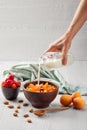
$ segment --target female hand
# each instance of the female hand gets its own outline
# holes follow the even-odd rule
[[[61,52],[62,54],[62,64],[65,65],[67,64],[67,56],[69,49],[71,45],[71,42],[69,33],[65,33],[62,37],[50,45],[48,49],[47,49],[45,53],[48,52]]]
[[[79,4],[74,16],[68,29],[66,33],[59,39],[50,45],[50,46],[47,50],[46,52],[62,52],[62,64],[65,65],[67,64],[67,54],[71,45],[71,42],[74,37],[80,29],[84,24],[87,19],[87,0],[81,0],[81,2]]]

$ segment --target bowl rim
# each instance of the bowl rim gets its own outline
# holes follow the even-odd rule
[[[51,93],[57,90],[58,92],[59,88],[59,84],[58,86],[57,83],[49,81],[41,80],[39,81],[42,82],[47,82],[54,85],[55,89],[53,91],[49,92],[42,92],[44,93],[38,92],[34,92],[30,91],[25,88],[25,85],[29,84],[33,82],[37,82],[39,80],[35,80],[31,81],[29,83],[29,81],[24,84],[23,87],[23,91],[25,91],[31,93],[40,94],[44,94]]]
[[[20,86],[15,88],[9,87],[5,87],[1,86],[1,88],[8,89],[14,89],[12,90],[20,89]]]

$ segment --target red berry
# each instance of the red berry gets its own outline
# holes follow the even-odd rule
[[[20,87],[21,84],[20,81],[17,81],[16,84],[17,87]]]
[[[5,81],[7,82],[9,79],[10,78],[6,78]]]
[[[1,85],[3,86],[1,87],[6,87],[6,82],[4,80]]]
[[[13,80],[14,80],[14,75],[12,74],[10,75],[9,75],[8,79]]]
[[[11,87],[14,88],[16,88],[17,87],[15,83],[13,83]]]
[[[8,79],[6,82],[8,87],[11,87],[14,82],[13,81],[13,80]]]

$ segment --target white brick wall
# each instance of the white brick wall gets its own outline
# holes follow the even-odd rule
[[[58,38],[64,33],[73,17],[75,11],[77,6],[78,5],[80,0],[0,0],[0,60],[33,60],[38,59],[39,55],[48,47],[50,43],[54,41]],[[87,24],[84,25],[84,26],[74,39],[72,45],[71,50],[73,54],[79,57],[86,57],[87,53]]]

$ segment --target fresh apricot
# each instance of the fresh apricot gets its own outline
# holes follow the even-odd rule
[[[69,106],[70,105],[72,101],[72,97],[70,95],[66,94],[65,94],[61,96],[60,99],[60,103],[64,106]]]
[[[76,109],[83,109],[85,107],[85,103],[86,104],[84,99],[80,97],[78,97],[74,99],[73,102],[73,107]]]
[[[72,97],[72,102],[75,98],[80,97],[81,97],[81,96],[80,92],[74,92],[71,97]]]

